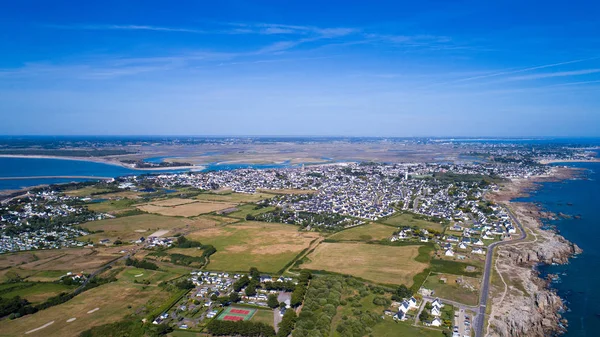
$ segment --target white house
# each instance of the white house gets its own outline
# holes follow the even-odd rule
[[[432,326],[438,327],[442,325],[442,320],[438,317],[436,317],[432,320],[431,325]]]
[[[454,251],[452,249],[448,249],[447,251],[446,249],[445,256],[450,256],[450,257],[454,256]]]
[[[442,302],[438,299],[437,298],[431,303],[433,307],[437,307],[438,309],[442,307],[443,306]]]
[[[467,249],[467,245],[464,243],[460,243],[459,246],[460,249]]]
[[[477,249],[473,249],[472,252],[474,254],[476,254],[485,255],[485,251],[484,250],[480,248],[475,248]]]
[[[402,302],[399,307],[398,310],[404,312],[402,313],[406,313],[409,310],[411,306],[409,302],[405,300],[405,301]]]
[[[411,308],[417,308],[417,300],[413,297],[411,297],[408,301],[410,305]]]
[[[474,244],[479,246],[483,246],[484,244],[482,240],[480,239],[478,239]]]
[[[434,316],[440,316],[441,314],[441,312],[439,308],[437,307],[433,307],[431,310],[431,314]]]

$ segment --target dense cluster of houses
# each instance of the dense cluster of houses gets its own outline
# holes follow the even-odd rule
[[[75,205],[82,199],[65,195],[49,189],[34,193],[30,192],[23,197],[5,203],[0,206],[0,253],[6,252],[39,249],[49,249],[65,247],[84,246],[85,244],[76,240],[77,237],[88,234],[85,230],[71,226],[80,222],[104,219],[108,215],[89,212],[82,207]],[[77,223],[65,223],[52,220],[78,216],[83,216]]]
[[[165,188],[171,188],[175,186],[189,186],[206,190],[229,188],[235,192],[254,193],[259,190],[294,189],[317,190],[318,192],[301,198],[292,195],[273,199],[274,205],[297,211],[303,211],[315,213],[336,213],[358,218],[374,220],[393,214],[397,207],[411,210],[417,213],[449,220],[459,215],[457,207],[470,207],[482,198],[484,192],[496,186],[481,187],[479,183],[449,182],[432,179],[410,179],[416,177],[430,177],[436,173],[441,173],[490,175],[508,178],[525,177],[547,173],[548,167],[535,165],[486,163],[464,164],[415,163],[411,164],[376,164],[340,163],[305,167],[260,170],[256,169],[242,169],[230,171],[215,171],[127,178],[133,183],[140,179],[148,179]]]

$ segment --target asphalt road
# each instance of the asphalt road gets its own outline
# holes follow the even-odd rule
[[[493,251],[496,246],[516,243],[526,239],[527,235],[522,225],[510,209],[506,208],[510,217],[518,227],[521,233],[520,238],[508,241],[501,241],[492,243],[488,248],[484,272],[481,289],[481,293],[478,311],[476,320],[473,323],[473,329],[475,333],[475,337],[483,337],[484,332],[485,314],[489,293],[489,288],[493,256]]]

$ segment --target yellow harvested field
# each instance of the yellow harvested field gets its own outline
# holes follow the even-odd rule
[[[13,320],[3,320],[0,336],[70,336],[77,336],[82,332],[94,326],[115,322],[136,311],[149,300],[156,306],[168,298],[169,293],[158,287],[147,287],[118,281],[120,282],[110,283],[84,292],[65,303]]]
[[[220,202],[243,203],[248,203],[255,202],[270,198],[273,196],[265,193],[256,193],[252,194],[227,192],[229,193],[203,193],[198,195],[193,198],[201,201],[215,201]]]
[[[177,206],[196,202],[196,200],[190,199],[174,198],[169,199],[157,200],[156,200],[149,203],[148,204],[156,206],[164,206],[162,207]]]
[[[311,260],[301,265],[303,269],[322,270],[351,275],[382,284],[404,284],[410,287],[413,283],[413,277],[427,268],[428,264],[415,261],[420,246],[415,245],[407,246],[389,246],[373,244],[355,243],[321,243],[307,258]]]
[[[139,215],[96,221],[86,223],[81,226],[93,231],[103,231],[103,232],[91,234],[82,238],[83,240],[90,238],[96,242],[102,239],[109,239],[113,241],[117,239],[124,241],[136,240],[143,236],[147,236],[159,230],[169,230],[168,235],[173,235],[177,233],[185,234],[199,229],[215,227],[225,222],[211,217],[205,217],[201,216],[192,219],[164,216],[152,214],[143,214]]]
[[[274,223],[252,222],[241,222],[190,233],[188,237],[206,244],[211,244],[217,249],[216,253],[210,257],[210,263],[208,267],[211,270],[236,271],[244,271],[253,266],[264,272],[276,272],[296,257],[296,255],[309,246],[311,241],[321,236],[313,232],[299,232],[296,226]]]
[[[192,200],[192,202],[173,206],[162,206],[155,203],[146,204],[138,206],[138,209],[149,213],[153,213],[168,216],[177,216],[190,217],[213,212],[237,206],[235,203],[217,202],[204,202]]]

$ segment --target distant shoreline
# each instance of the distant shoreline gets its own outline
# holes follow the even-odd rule
[[[47,159],[70,160],[80,161],[93,162],[111,165],[118,166],[126,168],[133,170],[144,171],[157,171],[194,169],[195,170],[201,170],[205,168],[204,166],[181,166],[165,167],[143,168],[137,168],[130,164],[123,163],[119,161],[116,161],[105,158],[99,157],[75,157],[61,156],[39,155],[24,155],[0,154],[0,158],[14,158]]]
[[[595,158],[591,159],[560,159],[544,160],[540,160],[539,163],[545,165],[557,163],[593,163],[600,162],[600,158]]]

